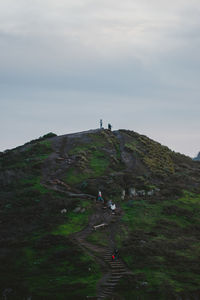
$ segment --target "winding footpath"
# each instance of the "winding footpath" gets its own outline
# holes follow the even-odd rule
[[[102,210],[102,206],[96,203],[96,209],[94,213],[90,218],[88,226],[83,230],[73,235],[74,241],[79,244],[79,246],[89,253],[91,256],[95,257],[96,261],[99,262],[102,267],[104,274],[100,280],[97,285],[97,298],[92,297],[92,299],[99,299],[97,300],[106,299],[110,299],[120,279],[126,274],[132,274],[128,269],[124,262],[120,258],[115,261],[112,261],[112,254],[115,247],[114,237],[112,233],[112,228],[120,217],[111,214],[109,210]],[[101,223],[101,222],[105,222],[108,226],[104,228],[98,230],[107,230],[110,234],[108,242],[108,246],[102,247],[104,246],[95,245],[87,241],[87,237],[94,231],[94,226]]]

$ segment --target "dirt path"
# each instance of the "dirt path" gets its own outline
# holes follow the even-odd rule
[[[116,222],[119,220],[120,216],[112,215],[108,209],[103,210],[101,205],[97,204],[96,203],[95,212],[91,215],[88,226],[83,230],[73,235],[74,239],[77,243],[94,257],[98,260],[102,267],[104,275],[100,280],[97,285],[97,295],[96,299],[106,299],[110,297],[113,293],[117,284],[122,277],[126,274],[132,274],[128,269],[124,263],[120,258],[116,261],[112,261],[112,255],[115,244],[113,227],[116,226]],[[93,225],[94,226],[105,222],[108,226],[97,230],[107,231],[109,237],[108,242],[108,246],[102,247],[104,246],[95,245],[87,241],[87,237],[94,231]]]

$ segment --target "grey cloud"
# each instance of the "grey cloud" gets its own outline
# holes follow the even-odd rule
[[[0,101],[8,104],[1,107],[5,113],[1,121],[4,127],[6,123],[11,139],[13,131],[8,128],[10,124],[21,129],[15,134],[22,136],[20,141],[26,138],[26,127],[35,136],[40,130],[47,130],[51,128],[51,117],[55,114],[54,126],[62,131],[87,129],[100,116],[110,117],[112,122],[122,127],[127,127],[144,132],[158,140],[162,138],[162,134],[172,136],[172,140],[166,139],[169,144],[178,149],[183,146],[183,136],[179,144],[173,136],[174,131],[177,135],[183,131],[191,130],[195,134],[198,128],[198,117],[196,112],[199,108],[198,98],[200,86],[199,52],[200,40],[198,35],[200,27],[199,16],[200,5],[198,0],[177,0],[173,1],[155,0],[120,1],[116,0],[77,1],[65,0],[33,0],[2,0],[0,4],[0,85],[1,95]],[[186,147],[182,150],[188,153],[193,153],[192,147],[196,147],[193,137],[190,148]],[[69,121],[66,129],[64,110]],[[79,126],[75,121],[76,115],[80,121]],[[188,134],[184,137],[187,145]],[[10,122],[6,121],[6,115]]]

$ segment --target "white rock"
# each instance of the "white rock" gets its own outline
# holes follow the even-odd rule
[[[129,187],[129,195],[130,197],[134,197],[138,195],[138,193],[137,193],[135,188],[131,187],[130,189]]]
[[[124,200],[125,198],[126,193],[125,190],[122,191],[121,200]]]

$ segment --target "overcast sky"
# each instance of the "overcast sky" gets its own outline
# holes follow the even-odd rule
[[[1,132],[0,151],[17,146],[51,131],[60,134],[86,130],[98,127],[99,119],[103,118],[105,127],[109,121],[115,129],[124,128],[133,130],[146,135],[174,150],[194,157],[200,149],[199,133],[200,101],[200,0],[194,0],[119,0],[0,0],[0,126]]]

